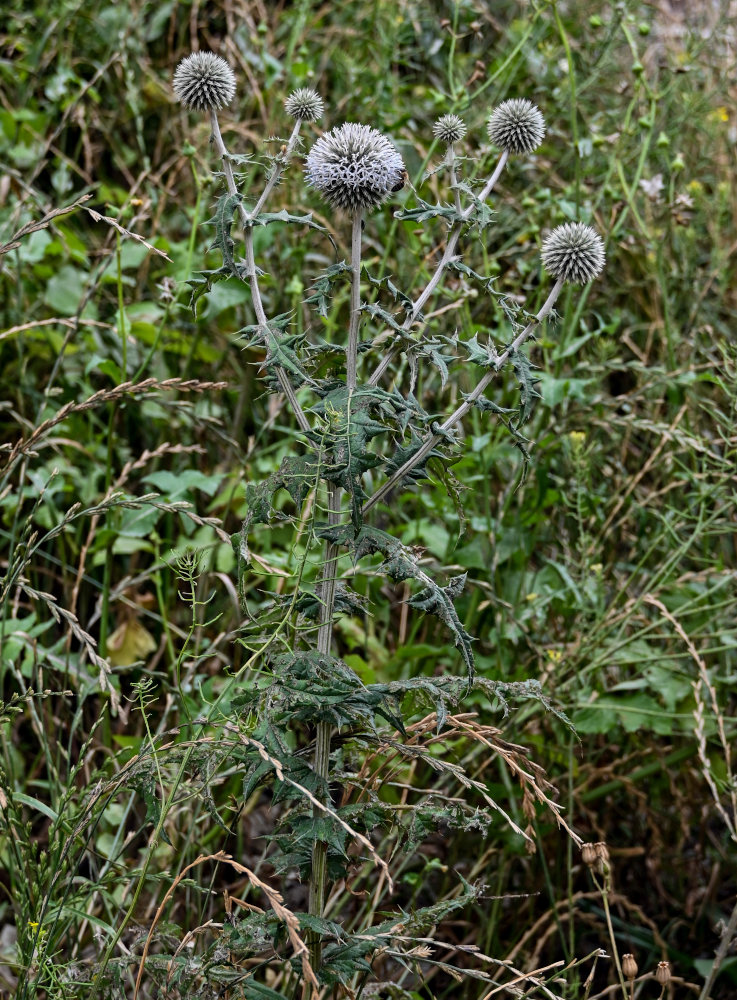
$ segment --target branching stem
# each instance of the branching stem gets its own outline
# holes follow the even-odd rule
[[[261,297],[254,257],[252,216],[247,211],[243,203],[239,201],[238,209],[244,232],[246,264],[257,323],[261,326],[266,326],[268,322]],[[210,115],[213,142],[222,161],[223,169],[229,194],[238,194],[231,161],[220,130],[216,111],[212,108]],[[280,385],[294,412],[301,429],[305,432],[310,430],[310,424],[300,405],[287,374],[280,366],[277,373]],[[283,167],[277,165],[258,203],[253,215],[257,215],[263,205],[265,198],[274,186]],[[289,143],[296,143],[299,123],[296,124]],[[286,163],[290,150],[288,146],[282,162]]]
[[[439,284],[447,267],[454,258],[457,244],[464,224],[470,216],[474,208],[473,202],[461,214],[461,220],[456,222],[451,229],[443,255],[426,287],[414,303],[401,327],[408,332],[420,315],[421,311]],[[479,200],[483,202],[489,197],[508,160],[508,151],[504,150],[493,173],[482,190]],[[376,385],[401,349],[401,343],[388,351],[369,379],[369,385]],[[457,201],[459,205],[459,195],[456,190]]]
[[[422,445],[365,503],[362,510],[364,515],[378,502],[390,492],[398,482],[404,478],[412,469],[422,462],[449,430],[466,415],[512,354],[520,348],[543,319],[551,312],[564,284],[563,279],[558,279],[552,289],[546,301],[536,315],[500,356],[496,359],[495,367],[488,372],[464,401]]]

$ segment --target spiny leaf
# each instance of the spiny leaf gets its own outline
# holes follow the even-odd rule
[[[432,205],[426,202],[417,195],[418,208],[408,209],[400,209],[394,213],[394,217],[401,221],[407,221],[422,222],[434,218],[439,217],[447,219],[452,222],[461,221],[462,217],[453,205]]]
[[[541,381],[532,374],[535,367],[528,356],[518,351],[512,351],[510,355],[510,361],[513,367],[519,383],[520,397],[521,402],[516,428],[527,422],[532,414],[536,400],[542,397],[536,387]]]

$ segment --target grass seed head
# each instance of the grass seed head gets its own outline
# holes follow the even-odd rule
[[[183,59],[179,64],[174,75],[173,86],[176,99],[187,108],[199,111],[218,110],[229,105],[235,96],[236,82],[232,69],[223,58],[211,52],[196,52]]]

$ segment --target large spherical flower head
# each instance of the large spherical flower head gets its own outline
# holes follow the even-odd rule
[[[285,101],[285,109],[288,115],[297,120],[306,121],[316,121],[322,117],[324,110],[324,104],[317,92],[310,88],[299,88],[291,93]]]
[[[604,244],[598,233],[591,227],[582,223],[567,223],[555,228],[542,243],[542,262],[545,269],[555,278],[574,283],[585,284],[593,280],[603,269],[605,262]]]
[[[404,177],[404,165],[401,155],[391,141],[376,129],[366,125],[346,123],[331,130],[318,139],[307,156],[305,174],[308,183],[319,191],[330,204],[352,213],[377,207],[392,191],[401,187]]]
[[[492,142],[498,147],[510,153],[520,154],[533,152],[541,143],[545,134],[545,123],[542,113],[532,102],[526,99],[511,99],[504,102],[494,109],[487,124],[487,132]]]
[[[173,85],[175,96],[185,107],[199,111],[217,110],[229,105],[235,96],[236,82],[232,69],[224,59],[211,52],[195,52],[180,62],[174,74]]]
[[[437,120],[433,126],[433,133],[436,138],[448,146],[459,141],[465,136],[467,129],[465,124],[459,116],[452,114],[446,114]]]

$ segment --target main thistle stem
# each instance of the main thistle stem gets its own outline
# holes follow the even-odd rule
[[[352,277],[351,288],[350,321],[346,360],[346,384],[349,391],[355,390],[357,382],[357,368],[358,340],[360,320],[360,288],[361,266],[361,242],[363,214],[359,209],[353,216],[352,225],[351,258]]]
[[[558,279],[552,289],[546,301],[537,314],[501,355],[496,359],[494,368],[487,373],[460,406],[445,420],[436,433],[430,435],[418,450],[367,500],[362,509],[364,515],[378,502],[392,490],[394,486],[429,455],[437,443],[441,441],[445,434],[469,412],[476,400],[480,397],[510,356],[521,347],[541,321],[551,312],[564,283],[563,279]]]
[[[360,314],[361,241],[363,213],[359,210],[353,216],[351,251],[352,274],[350,315],[346,361],[346,383],[349,393],[356,389],[357,382],[357,363]],[[317,649],[320,654],[329,655],[332,643],[332,625],[335,602],[339,548],[334,542],[327,542],[325,548],[320,587],[320,620],[317,638]],[[324,910],[327,879],[327,843],[317,840],[313,847],[309,899],[309,914],[321,917]],[[329,778],[331,723],[320,722],[317,727],[314,766],[315,775],[327,785]],[[328,523],[332,526],[340,523],[341,488],[333,485],[328,493]],[[318,935],[311,935],[309,939],[310,959],[313,968],[318,969],[321,961],[321,941]]]

